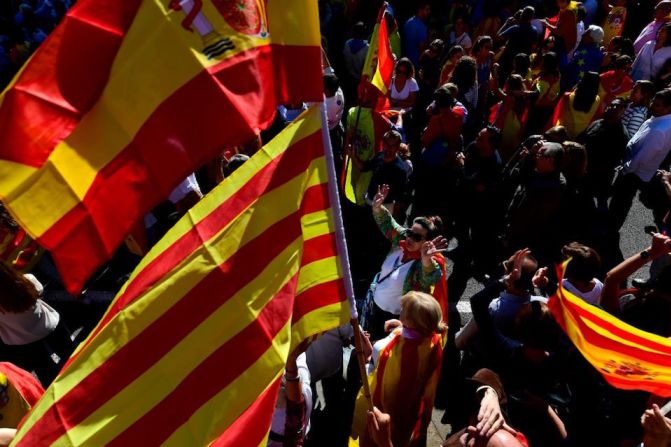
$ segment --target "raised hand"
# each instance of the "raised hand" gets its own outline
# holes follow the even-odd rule
[[[373,200],[372,208],[374,213],[379,213],[382,209],[384,203],[388,195],[390,188],[388,184],[381,184],[383,185],[378,185],[378,189],[376,194]]]
[[[653,236],[651,248],[649,250],[651,258],[655,258],[667,253],[671,252],[671,238],[663,234],[659,233],[653,233]]]

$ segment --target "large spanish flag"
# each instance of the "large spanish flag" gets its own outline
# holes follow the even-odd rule
[[[300,101],[321,101],[322,89],[320,35],[317,6],[314,0],[294,0],[290,8],[281,0],[80,0],[24,67],[0,98],[0,197],[30,235],[51,252],[70,292],[78,291],[96,267],[109,258],[135,223],[189,174],[215,156],[225,146],[247,142],[272,121],[277,104]]]
[[[549,302],[549,307],[559,324],[582,354],[603,376],[607,382],[613,386],[621,389],[646,391],[660,396],[671,397],[671,340],[660,336],[642,331],[616,318],[605,311],[586,302],[561,286]],[[561,285],[565,265],[557,270]]]
[[[204,446],[217,439],[220,446],[257,446],[264,442],[270,424],[280,379],[289,351],[306,338],[346,323],[349,319],[349,305],[345,295],[343,275],[336,247],[334,212],[329,197],[329,175],[326,168],[319,107],[313,106],[187,213],[145,257],[91,335],[80,346],[24,422],[13,445],[30,446],[119,445],[151,445]]]

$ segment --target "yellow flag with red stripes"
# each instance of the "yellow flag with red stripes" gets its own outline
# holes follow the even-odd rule
[[[248,142],[272,122],[278,104],[321,100],[323,90],[318,9],[315,0],[292,0],[291,7],[279,0],[79,0],[48,39],[44,42],[0,98],[0,198],[33,239],[50,251],[69,292],[77,293],[96,268],[111,258],[118,246],[147,211],[165,199],[179,182],[227,148]]]
[[[319,107],[314,105],[189,211],[143,259],[90,336],[77,349],[65,367],[21,426],[13,446],[154,445],[202,446],[219,439],[220,445],[241,446],[261,445],[266,439],[287,354],[302,340],[348,322],[349,310],[335,234],[336,225],[329,193],[329,176],[325,160]]]

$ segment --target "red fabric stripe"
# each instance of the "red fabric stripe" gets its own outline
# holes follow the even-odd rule
[[[101,169],[82,202],[67,214],[41,237],[39,242],[51,252],[68,290],[73,293],[78,292],[95,269],[109,258],[137,221],[157,203],[166,198],[174,187],[188,175],[219,153],[223,144],[232,145],[248,141],[272,122],[277,103],[289,102],[289,93],[293,93],[293,99],[320,100],[322,93],[322,78],[305,77],[305,66],[319,54],[319,47],[262,46],[235,55],[197,76],[179,89],[159,106],[138,132],[132,142],[113,160]],[[282,85],[279,66],[286,68],[289,86]],[[290,91],[298,82],[292,78],[300,79],[300,89]]]
[[[617,326],[593,313],[585,310],[566,301],[564,301],[564,305],[571,313],[577,317],[581,317],[591,322],[608,331],[614,335],[654,350],[662,351],[666,351],[668,355],[671,355],[671,348],[668,346],[657,342],[651,339],[639,336],[622,328]]]
[[[382,389],[382,385],[384,378],[384,373],[391,351],[401,339],[401,335],[399,330],[379,355],[378,358],[378,364],[375,371],[376,377],[376,385],[372,395],[373,404],[379,408],[383,408],[381,399]]]
[[[337,256],[337,248],[334,233],[329,233],[318,237],[305,241],[301,263],[301,267],[313,262],[330,257]]]
[[[23,438],[23,445],[45,445],[53,442],[66,432],[69,428],[78,424],[134,380],[166,354],[189,333],[244,286],[291,242],[300,236],[299,213],[295,213],[269,227],[264,233],[240,249],[237,254],[205,277],[189,293],[113,355],[102,365],[83,379],[80,383],[58,400],[30,429]],[[217,291],[218,299],[213,299],[212,291]]]
[[[610,385],[623,390],[631,390],[646,391],[661,397],[671,397],[671,385],[667,383],[653,382],[646,380],[634,380],[626,378],[602,373],[605,379]]]
[[[319,131],[295,143],[258,172],[232,196],[221,204],[205,218],[158,256],[137,275],[127,287],[124,294],[115,301],[92,334],[97,334],[119,311],[140,296],[173,269],[191,253],[203,244],[203,240],[208,240],[229,223],[263,194],[283,184],[306,170],[312,161],[323,154],[320,131]],[[304,209],[311,209],[305,200],[303,202]],[[72,362],[74,357],[69,360],[68,364]]]
[[[312,186],[306,189],[301,206],[305,214],[309,214],[329,208],[330,206],[328,183],[323,183],[321,184]],[[319,148],[321,149],[322,141],[320,137],[319,142]],[[321,150],[318,153],[323,154]],[[314,144],[318,144],[315,141]]]
[[[338,279],[329,282],[320,284],[305,291],[296,297],[292,321],[296,322],[305,315],[319,308],[340,302],[346,300],[346,293],[344,287],[343,279]]]
[[[250,407],[209,447],[250,446],[256,446],[260,444],[267,433],[258,428],[270,426],[279,388],[282,378],[278,378]]]
[[[6,93],[0,112],[0,158],[35,167],[41,166],[58,143],[69,135],[82,117],[98,99],[108,79],[111,67],[126,32],[130,26],[142,0],[84,0],[77,3],[31,58],[15,83]]]
[[[295,293],[297,275],[275,295],[272,300],[247,327],[221,346],[199,365],[168,395],[158,404],[110,442],[107,446],[129,446],[140,440],[146,445],[161,445],[177,429],[183,424],[203,405],[232,382],[262,356],[265,351],[272,346],[274,338],[291,318],[293,297]],[[190,445],[204,445],[213,439],[200,439],[195,436]],[[278,357],[276,367],[278,372],[282,369],[283,363]],[[257,424],[257,435],[262,431]],[[232,445],[255,445],[253,444],[228,444]],[[274,408],[274,400],[270,405]]]

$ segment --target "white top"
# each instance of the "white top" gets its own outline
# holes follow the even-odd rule
[[[458,38],[453,30],[450,34],[450,45],[453,46],[458,45],[467,50],[471,49],[472,45],[472,41],[468,33],[465,32],[460,36]]]
[[[408,98],[411,93],[419,91],[419,87],[417,81],[413,78],[409,78],[407,79],[403,88],[401,91],[398,91],[395,84],[395,76],[391,81],[390,98],[397,100],[403,100]],[[412,109],[410,108],[405,108],[406,112]],[[400,109],[395,107],[391,109],[399,110]]]
[[[55,329],[59,322],[59,314],[50,306],[39,298],[34,307],[23,313],[8,313],[0,312],[0,338],[6,345],[25,345],[39,340],[47,336]],[[35,277],[27,273],[24,277],[34,284],[39,294],[41,294],[43,287]]]
[[[343,114],[345,103],[344,95],[340,87],[332,97],[326,97],[325,100],[327,119],[329,130],[334,130],[340,122]]]
[[[651,118],[645,121],[636,133],[630,140],[627,146],[627,154],[622,171],[625,174],[636,174],[643,182],[649,182],[653,177],[663,161],[671,149],[671,114],[663,116]]]
[[[168,200],[174,204],[176,204],[191,192],[197,192],[202,198],[202,193],[194,173],[192,173],[177,186],[169,195]],[[144,222],[145,228],[150,228],[158,222],[155,217],[151,212],[144,215]]]
[[[400,303],[402,295],[404,282],[413,261],[407,262],[401,265],[401,260],[403,253],[401,248],[397,248],[391,252],[383,262],[380,272],[380,279],[384,279],[388,274],[389,276],[376,286],[374,296],[374,301],[376,305],[385,311],[396,315],[400,315]],[[389,274],[393,269],[393,273]]]
[[[570,292],[576,296],[582,299],[588,303],[594,305],[598,304],[601,293],[603,288],[603,284],[599,279],[594,278],[595,286],[591,291],[587,292],[582,292],[575,287],[571,282],[565,279],[563,281],[563,286]]]
[[[663,47],[655,51],[656,42],[654,40],[645,44],[636,57],[632,66],[632,78],[634,81],[643,80],[651,80],[659,75],[663,66],[667,59],[671,58],[671,47]]]

